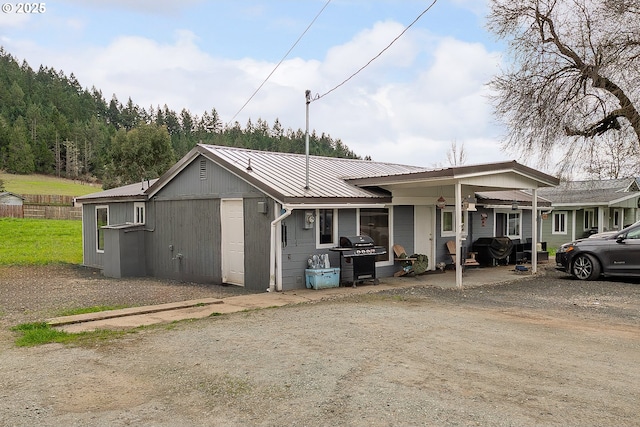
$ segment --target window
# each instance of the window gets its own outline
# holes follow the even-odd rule
[[[139,224],[145,224],[145,203],[141,202],[135,202],[134,205],[134,223]]]
[[[451,236],[455,235],[454,220],[454,214],[453,209],[441,209],[441,236]]]
[[[613,211],[613,229],[615,230],[619,230],[621,229],[620,224],[620,210],[617,210],[617,209]]]
[[[626,238],[629,239],[640,239],[640,227],[636,227],[635,229],[630,230],[627,234]]]
[[[506,235],[511,238],[512,237],[520,237],[520,218],[521,216],[519,212],[513,213],[507,213],[507,230]]]
[[[593,209],[589,209],[584,211],[584,229],[585,231],[589,230],[595,226],[595,222],[594,220],[595,216],[594,211]]]
[[[521,238],[521,215],[520,211],[510,211],[508,212],[496,213],[496,236],[504,236],[508,237],[512,239],[517,239]]]
[[[360,234],[370,236],[373,240],[375,245],[382,246],[387,249],[387,253],[376,258],[376,262],[386,262],[391,259],[389,255],[391,250],[391,232],[390,227],[391,221],[389,208],[361,208],[359,213],[360,229]]]
[[[567,234],[566,226],[567,222],[567,212],[554,212],[552,218],[552,234]]]
[[[316,247],[319,248],[333,247],[337,245],[337,209],[318,209],[316,212]]]
[[[455,213],[453,208],[446,208],[441,210],[441,236],[446,237],[455,236]],[[461,233],[465,234],[465,216],[464,212],[461,219],[462,221],[462,228]]]
[[[101,228],[108,225],[108,206],[96,206],[96,248],[97,252],[104,252],[104,230]]]

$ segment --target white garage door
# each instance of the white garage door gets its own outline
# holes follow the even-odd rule
[[[223,199],[221,202],[221,233],[222,275],[222,279],[224,283],[244,286],[244,230],[243,203],[242,199]]]

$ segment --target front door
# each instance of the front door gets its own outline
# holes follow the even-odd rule
[[[434,269],[436,256],[435,255],[433,242],[435,225],[433,221],[433,206],[416,205],[414,208],[414,228],[415,232],[414,241],[415,247],[414,249],[416,254],[422,254],[427,255],[429,262],[428,269]]]
[[[221,241],[222,271],[222,281],[225,283],[244,286],[244,232],[243,199],[221,199]]]

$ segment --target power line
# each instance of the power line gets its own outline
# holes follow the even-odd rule
[[[286,59],[289,54],[295,47],[298,43],[311,27],[329,4],[332,0],[328,0],[322,8],[313,19],[308,26],[291,47],[274,68],[271,72],[253,93],[249,98],[235,114],[227,124],[228,126],[248,104],[261,89],[282,63]]]
[[[396,37],[383,49],[363,66],[350,76],[339,84],[334,87],[328,91],[321,95],[318,95],[309,102],[317,101],[340,87],[345,84],[371,64],[375,60],[379,57],[395,43],[399,38],[403,36],[406,31],[410,28],[425,14],[436,4],[437,0],[433,0],[433,2],[424,10]]]

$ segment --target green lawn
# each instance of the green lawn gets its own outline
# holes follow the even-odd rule
[[[98,185],[83,184],[78,181],[44,175],[39,175],[35,174],[29,175],[18,175],[14,174],[0,173],[0,178],[4,183],[4,190],[16,194],[48,194],[70,196],[79,196],[102,191],[102,187]]]
[[[0,218],[0,265],[40,265],[60,263],[82,264],[82,222],[75,220],[50,220],[34,219]]]

